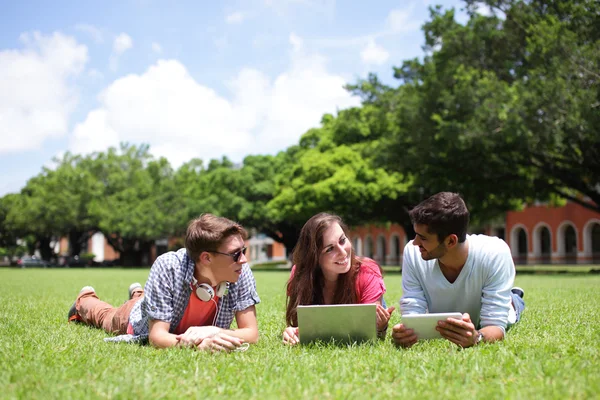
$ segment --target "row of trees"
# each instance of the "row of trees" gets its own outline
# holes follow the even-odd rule
[[[51,256],[50,238],[68,235],[73,253],[77,254],[90,232],[102,231],[127,265],[136,264],[156,238],[183,233],[188,220],[206,211],[226,216],[268,234],[291,250],[303,223],[316,212],[327,210],[341,214],[350,225],[394,221],[411,231],[407,211],[426,196],[445,189],[463,193],[477,222],[492,219],[533,200],[554,201],[569,199],[600,212],[600,3],[594,0],[546,1],[489,0],[482,2],[465,0],[470,19],[464,26],[454,20],[454,10],[431,9],[431,18],[423,27],[426,42],[424,59],[408,60],[394,70],[399,86],[386,86],[374,75],[347,87],[364,100],[362,106],[323,116],[321,126],[304,133],[299,142],[276,155],[247,156],[239,166],[224,158],[206,163],[195,158],[174,171],[167,160],[153,158],[147,146],[126,145],[86,156],[66,154],[53,169],[45,169],[18,194],[9,194],[0,199],[0,247],[15,246],[15,237],[33,237],[45,259]],[[483,3],[493,10],[491,17],[478,14],[475,9]]]

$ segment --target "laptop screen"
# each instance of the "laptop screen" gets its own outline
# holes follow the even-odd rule
[[[361,342],[377,339],[376,324],[376,304],[342,304],[340,305],[322,305],[298,306],[297,310],[298,316],[298,323],[300,343],[308,343],[316,341],[348,343]]]

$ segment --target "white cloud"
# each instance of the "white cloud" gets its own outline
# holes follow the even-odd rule
[[[155,52],[157,54],[161,54],[162,52],[162,46],[158,43],[157,42],[153,42],[151,46],[154,53]]]
[[[495,16],[500,19],[505,20],[507,15],[498,8],[493,9],[489,6],[483,2],[479,2],[476,6],[476,12],[481,15],[484,16],[488,17]]]
[[[265,6],[272,8],[277,13],[281,15],[290,14],[294,12],[293,7],[303,7],[309,9],[314,13],[318,13],[324,15],[330,19],[334,18],[336,6],[336,0],[264,0]]]
[[[56,32],[48,36],[34,32],[20,35],[25,48],[18,50],[6,50],[0,52],[0,153],[40,148],[46,139],[61,137],[67,133],[70,115],[78,102],[78,93],[72,82],[73,78],[79,76],[88,60],[87,46],[78,44],[74,38]]]
[[[133,46],[133,41],[130,36],[125,33],[120,33],[115,39],[113,43],[113,51],[109,59],[109,66],[110,70],[115,71],[118,69],[119,58],[122,54]]]
[[[380,65],[384,63],[388,60],[390,55],[388,51],[384,48],[376,44],[374,40],[370,40],[366,47],[362,50],[360,54],[362,61],[366,64],[371,64]]]
[[[82,24],[84,23],[75,25],[75,29],[82,32],[86,33],[91,36],[94,41],[99,44],[104,42],[103,34],[102,34],[101,30],[94,26],[90,24]]]
[[[211,89],[197,83],[181,63],[175,60],[160,60],[141,75],[129,75],[115,81],[98,96],[102,107],[89,113],[85,121],[75,127],[71,145],[72,150],[77,153],[85,153],[105,149],[110,146],[115,146],[122,141],[137,143],[151,143],[152,153],[158,156],[168,156],[173,165],[178,165],[190,159],[177,156],[177,149],[187,149],[187,153],[202,155],[221,154],[229,151],[242,150],[249,138],[235,128],[235,116],[228,101],[218,95]]]
[[[101,72],[96,69],[93,68],[88,71],[88,76],[93,79],[103,79],[104,77],[105,76]]]
[[[120,55],[133,46],[133,42],[130,36],[125,33],[120,33],[115,39],[113,45],[113,52],[118,55]]]
[[[299,48],[293,48],[289,69],[272,80],[261,71],[243,67],[238,74],[227,83],[233,95],[233,99],[227,99],[208,87],[199,84],[178,60],[160,60],[141,75],[129,75],[114,82],[99,95],[100,107],[89,113],[86,119],[75,127],[70,147],[74,153],[85,153],[105,149],[121,142],[150,143],[152,155],[166,157],[176,167],[196,156],[206,160],[226,155],[235,161],[240,161],[246,154],[267,154],[276,152],[298,142],[299,137],[310,128],[318,125],[323,114],[359,104],[359,99],[350,95],[343,87],[346,81],[343,77],[328,73],[324,59],[320,55],[306,54]]]
[[[107,111],[104,109],[97,109],[90,112],[83,123],[78,123],[75,127],[73,133],[71,151],[76,154],[83,154],[106,149],[109,147],[118,147],[119,143],[119,138],[117,132],[108,124],[107,117]]]
[[[413,8],[413,4],[407,8],[391,10],[388,15],[386,21],[386,25],[387,29],[390,34],[394,34],[404,32],[408,32],[418,30],[420,27],[420,22],[416,21],[412,16]]]
[[[415,17],[413,11],[415,7],[414,3],[410,3],[406,8],[391,10],[388,14],[380,30],[364,34],[359,36],[341,37],[335,37],[321,38],[310,41],[320,48],[354,48],[366,46],[368,47],[373,40],[378,39],[383,39],[395,36],[400,36],[418,31],[421,25]],[[379,47],[380,51],[383,48]],[[380,55],[383,52],[379,51]]]
[[[295,51],[300,51],[303,45],[303,41],[301,37],[292,32],[289,37],[289,41],[292,46],[294,52]]]
[[[230,14],[226,16],[226,22],[229,24],[236,24],[241,23],[245,19],[245,15],[243,13],[238,11]]]

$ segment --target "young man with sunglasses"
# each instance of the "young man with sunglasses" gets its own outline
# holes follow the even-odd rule
[[[138,283],[130,286],[130,299],[117,309],[99,300],[93,288],[88,286],[83,288],[69,313],[69,321],[77,321],[100,328],[120,336],[104,339],[108,341],[148,341],[157,348],[183,346],[212,351],[230,351],[244,348],[245,343],[255,343],[258,339],[258,332],[255,305],[260,302],[253,275],[247,263],[244,244],[247,234],[241,225],[227,219],[205,214],[189,223],[186,235],[185,248],[164,254],[157,258],[152,267],[144,291]],[[229,329],[235,316],[237,329]]]
[[[442,192],[428,198],[410,211],[410,217],[416,234],[414,239],[406,245],[403,254],[402,284],[403,294],[400,303],[402,315],[412,314],[462,312],[462,319],[450,318],[438,321],[436,328],[442,337],[462,347],[469,347],[485,342],[492,342],[503,339],[508,328],[519,320],[524,307],[523,290],[512,286],[515,278],[515,269],[509,246],[501,239],[484,235],[467,235],[469,212],[462,198],[456,193]],[[398,323],[393,329],[392,338],[397,345],[408,348],[419,340],[414,331]]]

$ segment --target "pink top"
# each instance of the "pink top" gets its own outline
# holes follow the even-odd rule
[[[386,291],[386,289],[380,269],[377,263],[373,260],[369,258],[362,258],[356,282],[356,286],[359,303],[364,304],[374,303],[380,300],[383,295]]]
[[[386,288],[378,265],[374,260],[365,257],[360,259],[359,271],[356,280],[356,286],[358,301],[359,304],[368,304],[375,303],[380,300],[383,295],[386,291]],[[294,265],[291,271],[290,279],[293,277],[296,266]]]

